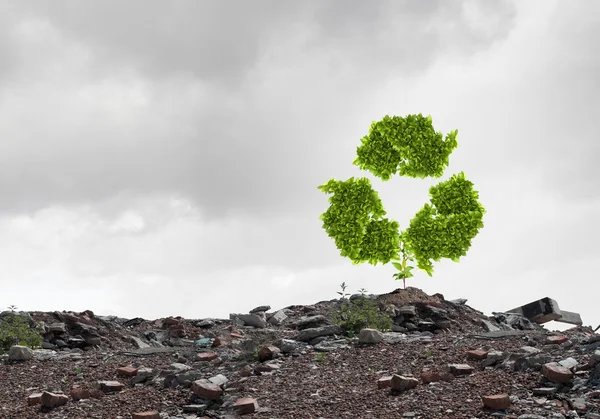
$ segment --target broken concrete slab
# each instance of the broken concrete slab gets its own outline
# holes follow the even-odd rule
[[[583,323],[580,314],[566,311],[565,310],[561,310],[561,318],[557,320],[559,322],[576,325],[581,326]]]
[[[578,325],[583,325],[579,314],[561,310],[557,302],[549,297],[546,297],[511,310],[507,311],[507,313],[512,313],[519,314],[538,324],[542,324],[550,321],[554,321]]]

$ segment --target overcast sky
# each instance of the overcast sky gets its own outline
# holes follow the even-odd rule
[[[389,292],[401,286],[391,266],[355,266],[343,259],[317,219],[329,203],[317,187],[332,177],[371,176],[352,165],[356,149],[371,123],[386,115],[431,114],[437,131],[459,130],[459,145],[442,180],[462,170],[474,184],[487,211],[485,225],[466,258],[437,264],[433,279],[420,272],[408,284],[450,299],[466,297],[470,305],[489,314],[549,296],[567,310],[580,312],[585,324],[600,325],[598,267],[600,260],[600,194],[598,121],[600,109],[600,5],[597,1],[348,1],[65,1],[11,1],[0,2],[0,307],[14,304],[25,310],[85,310],[128,317],[223,317],[264,304],[277,308],[335,298],[343,280],[351,291]],[[394,177],[390,182],[373,181],[390,215],[404,227],[428,199],[428,188],[438,181]]]

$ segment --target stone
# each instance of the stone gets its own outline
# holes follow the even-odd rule
[[[280,348],[282,352],[286,354],[298,352],[304,347],[306,346],[306,343],[294,340],[288,339],[279,339],[275,344]]]
[[[211,361],[216,359],[219,357],[217,353],[213,352],[199,352],[201,353],[197,353],[195,359],[198,361]]]
[[[497,326],[493,324],[493,323],[487,320],[483,319],[481,319],[481,322],[485,329],[489,332],[494,332],[502,330]]]
[[[44,391],[41,396],[41,406],[48,408],[52,408],[64,405],[68,402],[68,396],[62,394],[58,394],[46,391]]]
[[[250,312],[248,313],[252,314],[262,312],[266,312],[270,310],[271,308],[271,306],[267,305],[262,305],[250,310]]]
[[[307,316],[300,319],[294,322],[291,326],[299,329],[300,330],[310,328],[317,327],[326,323],[327,323],[327,318],[323,315],[314,315],[312,316]]]
[[[73,401],[78,401],[84,399],[88,399],[91,397],[91,393],[88,389],[76,386],[71,389],[70,395]]]
[[[131,382],[135,385],[135,384],[142,383],[155,376],[156,372],[154,369],[147,367],[142,367],[137,370],[136,376],[132,378]]]
[[[416,316],[416,307],[412,305],[406,305],[398,308],[397,311],[398,314],[408,316]]]
[[[398,332],[387,332],[383,333],[383,341],[388,344],[392,345],[393,344],[397,344],[401,342],[406,342],[408,339],[406,334]]]
[[[489,351],[485,359],[482,361],[481,365],[484,367],[492,366],[502,361],[506,358],[506,354],[504,352],[496,350],[491,350],[493,351]]]
[[[192,383],[192,390],[194,394],[203,399],[210,400],[216,400],[220,398],[223,392],[222,388],[218,385],[212,383],[207,380],[197,380]]]
[[[55,333],[59,334],[67,332],[65,323],[53,323],[46,326],[49,333]]]
[[[569,357],[560,361],[559,360],[559,365],[568,369],[571,370],[578,365],[579,365],[579,362],[573,358],[571,357]]]
[[[505,410],[509,408],[511,404],[511,400],[507,394],[499,394],[495,395],[483,396],[482,399],[484,407],[494,410]]]
[[[268,323],[272,324],[273,325],[278,326],[284,323],[288,316],[286,315],[284,310],[278,310],[268,319]]]
[[[547,363],[543,365],[542,370],[543,376],[552,382],[559,383],[566,383],[570,381],[573,377],[573,373],[567,368],[563,367],[556,363]]]
[[[442,380],[442,376],[439,372],[429,371],[422,371],[420,374],[420,378],[424,384],[428,384],[434,382],[438,382]]]
[[[229,318],[236,318],[242,321],[244,325],[253,327],[263,329],[267,327],[267,323],[265,319],[257,314],[231,314]]]
[[[228,380],[225,376],[221,374],[218,374],[208,379],[212,384],[215,384],[221,387],[222,389],[227,384]]]
[[[124,387],[125,386],[121,383],[117,381],[97,381],[96,384],[96,388],[97,388],[103,392],[106,393],[120,392]]]
[[[9,348],[8,357],[9,361],[25,361],[29,360],[33,358],[33,350],[25,346],[18,345],[14,345]]]
[[[580,398],[569,399],[569,403],[573,409],[579,412],[583,412],[587,411],[587,404],[585,400],[586,399]]]
[[[278,347],[274,346],[264,346],[259,350],[258,355],[259,361],[262,362],[269,360],[271,360],[278,357],[281,351]]]
[[[391,388],[391,386],[392,376],[386,376],[379,378],[377,381],[378,389]]]
[[[473,367],[467,364],[448,364],[446,367],[446,371],[450,373],[455,376],[469,375],[474,371]]]
[[[377,344],[382,342],[383,339],[383,335],[379,330],[366,328],[359,331],[359,342],[366,344]]]
[[[280,365],[276,363],[272,362],[265,362],[265,363],[257,365],[254,369],[255,372],[260,374],[261,373],[269,373],[280,369]]]
[[[341,334],[342,332],[339,326],[333,325],[327,325],[323,326],[314,328],[308,328],[300,331],[298,335],[295,338],[295,340],[302,341],[309,341],[317,337],[322,336],[327,336],[337,334]]]
[[[486,359],[488,355],[488,351],[481,349],[478,349],[474,350],[470,350],[466,352],[466,355],[467,359],[480,360]]]
[[[532,394],[535,396],[550,396],[554,395],[557,391],[558,390],[554,387],[542,387],[540,388],[536,388],[532,389]]]
[[[116,370],[117,375],[124,376],[132,377],[136,375],[138,370],[139,369],[132,366],[124,366],[126,367],[121,367],[117,368],[117,372]]]
[[[132,414],[132,419],[161,419],[159,412],[155,411],[146,411],[144,412],[137,412]]]
[[[237,412],[238,414],[242,415],[254,413],[258,410],[258,404],[256,399],[252,398],[241,398],[233,403],[233,407]]]
[[[513,367],[515,371],[525,371],[529,369],[541,370],[542,366],[543,365],[550,362],[551,358],[549,354],[539,353],[539,354],[523,357],[516,359],[514,363]]]
[[[27,399],[28,405],[31,406],[41,404],[41,398],[43,393],[32,393],[34,394],[30,394]]]
[[[464,298],[458,298],[460,299],[449,300],[449,302],[450,302],[457,305],[465,305],[468,300]]]
[[[214,320],[210,319],[203,319],[195,323],[196,327],[205,328],[209,328],[215,325],[215,324]]]
[[[405,391],[414,388],[418,385],[418,380],[413,377],[407,377],[397,374],[393,374],[391,381],[391,386],[392,390],[399,391]]]
[[[567,341],[569,337],[565,336],[548,336],[546,339],[545,343],[548,344],[561,344]]]

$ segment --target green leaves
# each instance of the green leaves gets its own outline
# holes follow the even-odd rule
[[[416,178],[433,177],[440,177],[449,163],[449,155],[457,146],[457,130],[451,131],[444,140],[442,134],[434,130],[431,117],[424,117],[419,114],[404,117],[392,116],[386,116],[380,121],[372,123],[369,134],[361,139],[361,144],[357,149],[357,157],[353,163],[362,169],[367,170],[386,182],[395,174]]]
[[[479,201],[478,192],[473,189],[473,185],[462,172],[430,188],[430,203],[425,204],[416,214],[405,231],[400,232],[398,222],[384,217],[386,212],[378,195],[367,178],[351,178],[346,181],[331,180],[318,187],[321,191],[330,195],[328,210],[320,216],[327,234],[334,239],[342,257],[348,257],[355,264],[366,262],[373,264],[391,262],[398,272],[394,274],[394,278],[405,280],[413,276],[411,262],[432,276],[434,263],[445,257],[457,262],[470,248],[472,240],[483,226],[484,208]],[[395,174],[416,178],[440,177],[449,163],[449,156],[457,146],[457,130],[449,132],[444,139],[442,134],[434,130],[431,117],[418,114],[404,117],[386,116],[380,121],[372,123],[368,135],[362,138],[354,164],[387,182]]]
[[[433,272],[433,261],[438,261],[442,258],[447,258],[458,261],[461,256],[465,256],[471,245],[472,240],[483,226],[483,216],[486,210],[478,200],[478,192],[473,189],[473,185],[465,176],[462,172],[453,176],[448,180],[430,188],[431,205],[426,203],[411,221],[409,226],[404,232],[402,237],[406,245],[415,256],[419,268],[424,270],[431,276]]]
[[[355,179],[351,178],[346,181],[331,180],[323,185],[319,186],[319,190],[332,195],[329,199],[330,205],[328,210],[319,217],[323,222],[323,227],[329,236],[333,238],[342,256],[347,257],[356,264],[367,262],[375,265],[379,262],[386,263],[398,255],[399,248],[399,223],[383,217],[386,213],[378,194],[371,186],[371,182],[366,178]]]

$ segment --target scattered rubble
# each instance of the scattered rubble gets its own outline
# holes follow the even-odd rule
[[[354,338],[343,336],[339,325],[333,323],[332,312],[340,307],[341,300],[324,301],[308,306],[292,306],[271,312],[268,305],[259,306],[247,313],[232,313],[229,319],[185,319],[178,317],[150,320],[99,316],[91,312],[0,312],[0,324],[7,315],[21,316],[42,332],[42,350],[13,345],[8,353],[0,356],[0,418],[99,418],[103,417],[180,419],[200,417],[218,419],[241,417],[276,418],[408,417],[413,418],[467,418],[497,416],[519,419],[552,418],[600,418],[600,337],[589,327],[578,326],[561,333],[550,332],[537,323],[555,315],[558,307],[552,301],[529,317],[522,313],[494,313],[488,317],[467,305],[464,299],[448,301],[440,294],[430,296],[413,287],[378,296],[369,295],[393,321],[393,330],[385,332],[365,328]],[[572,321],[574,313],[560,312]]]

